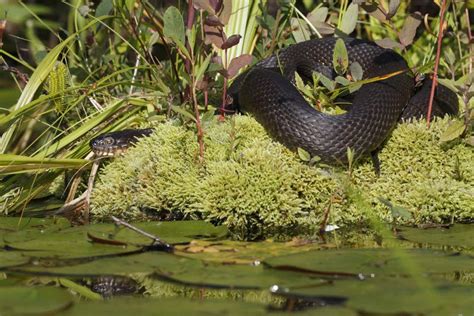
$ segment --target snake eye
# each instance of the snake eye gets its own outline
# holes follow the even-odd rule
[[[107,137],[103,139],[103,143],[106,145],[112,145],[114,143],[114,139],[111,137]]]

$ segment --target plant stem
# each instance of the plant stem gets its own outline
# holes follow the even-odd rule
[[[437,49],[435,62],[431,89],[429,101],[427,115],[427,128],[430,128],[431,117],[433,102],[437,84],[437,80],[438,70],[440,60],[441,50],[443,36],[444,20],[444,16],[446,9],[446,0],[443,0],[442,2],[440,14],[439,30],[437,42]]]
[[[191,47],[188,39],[186,39],[186,46],[191,55],[192,60],[186,58],[185,62],[185,66],[186,70],[192,79],[192,85],[188,87],[191,95],[194,111],[196,122],[197,134],[197,138],[199,145],[199,161],[202,162],[204,161],[204,149],[203,132],[201,123],[200,118],[200,114],[196,94],[196,82],[195,71],[194,67],[196,58],[194,52],[194,47]],[[195,11],[193,5],[193,0],[188,0],[187,22],[186,25],[187,30],[191,31],[194,23]]]
[[[467,8],[466,7],[465,12],[467,26],[469,45],[469,50],[470,54],[469,55],[468,72],[471,73],[472,73],[474,55],[473,57],[473,40],[471,28],[470,24],[469,9]]]
[[[191,30],[193,26],[194,21],[195,11],[193,5],[193,0],[188,0],[187,22],[186,26],[187,30]],[[191,65],[191,61],[188,59],[186,59],[185,63],[185,67],[188,73],[190,73]],[[190,50],[189,43],[188,39],[186,42],[186,44],[188,51]]]
[[[222,99],[222,103],[220,109],[220,113],[222,119],[225,115],[225,110],[227,98],[227,89],[228,79],[226,74],[223,79],[223,86]],[[228,69],[227,60],[228,57],[227,52],[229,50],[225,49],[224,52],[224,59],[223,63],[224,65],[224,69],[226,70]]]
[[[203,135],[204,135],[200,119],[200,115],[196,96],[196,91],[194,87],[191,90],[194,107],[196,122],[197,133],[197,137],[199,145],[199,158],[200,162],[204,162],[204,148]]]

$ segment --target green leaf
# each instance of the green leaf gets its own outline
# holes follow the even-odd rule
[[[443,54],[447,62],[450,66],[454,65],[456,61],[456,58],[454,53],[451,47],[447,46],[449,47],[445,47],[443,51]]]
[[[448,142],[453,140],[461,136],[465,130],[467,128],[466,127],[463,121],[457,120],[451,123],[445,131],[440,137],[440,141],[443,142]]]
[[[304,83],[301,77],[298,73],[295,73],[295,83],[298,90],[299,90],[305,95],[309,97],[312,97],[312,91],[307,91],[309,90],[307,86]]]
[[[297,43],[305,41],[310,39],[310,32],[309,28],[307,24],[303,19],[295,18],[291,18],[291,26],[293,30],[292,34],[294,38]]]
[[[40,158],[9,154],[0,154],[0,174],[7,174],[25,172],[30,172],[34,171],[58,168],[74,168],[76,169],[81,167],[90,161],[82,159],[62,159]]]
[[[342,75],[346,72],[349,65],[349,60],[347,50],[345,45],[344,40],[339,38],[336,42],[335,45],[333,55],[333,67],[337,74]]]
[[[349,68],[350,72],[350,74],[355,82],[356,81],[362,80],[363,76],[363,70],[361,66],[358,62],[352,62]]]
[[[347,79],[346,78],[341,76],[337,76],[335,79],[335,83],[336,82],[344,86],[347,86],[352,83]]]
[[[404,219],[409,220],[413,218],[412,213],[407,209],[397,205],[395,205],[388,200],[384,198],[378,196],[378,200],[390,209],[393,218],[394,217],[400,217]]]
[[[97,17],[108,15],[113,8],[113,1],[111,0],[102,0],[99,5],[98,4],[95,14],[96,18]]]
[[[313,156],[309,162],[310,165],[315,165],[321,161],[321,158],[319,156],[315,155],[316,156]]]
[[[184,21],[182,16],[179,10],[175,6],[170,6],[165,12],[163,19],[164,23],[164,35],[170,38],[180,47],[184,47],[185,41],[185,34]]]
[[[302,148],[298,147],[297,150],[298,155],[301,160],[307,162],[309,162],[311,160],[311,156],[309,152],[308,152]]]
[[[209,54],[199,67],[195,75],[195,84],[202,79],[203,76],[209,65],[212,56],[213,55]]]
[[[171,108],[173,111],[177,113],[182,115],[187,118],[190,119],[195,122],[196,120],[196,119],[193,114],[189,112],[185,109],[183,107],[177,106],[172,105]]]
[[[354,3],[351,3],[344,14],[340,28],[341,31],[348,35],[352,33],[356,27],[358,15],[358,5]]]
[[[438,78],[438,82],[444,86],[448,88],[452,91],[456,93],[459,93],[459,90],[456,85],[457,85],[457,82],[454,81],[449,79],[442,78]]]
[[[327,77],[320,73],[318,73],[316,72],[317,75],[319,80],[330,92],[334,91],[335,87],[336,87],[336,83]]]
[[[17,110],[27,105],[31,101],[46,78],[47,78],[54,67],[59,56],[64,48],[68,46],[70,42],[76,39],[78,34],[84,30],[101,21],[100,19],[89,22],[84,28],[77,32],[71,35],[52,49],[42,60],[31,76],[27,84],[23,90],[20,97],[13,110]],[[7,149],[17,125],[13,124],[0,138],[0,153],[5,153]]]

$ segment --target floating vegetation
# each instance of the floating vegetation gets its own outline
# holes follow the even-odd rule
[[[473,240],[473,225],[455,225],[449,228],[435,228],[424,231],[402,228],[399,233],[413,239],[422,238],[425,245],[421,250],[418,244],[392,237],[384,241],[384,247],[366,244],[368,237],[365,233],[353,232],[353,240],[363,241],[356,247],[348,248],[346,238],[330,232],[325,243],[316,243],[311,240],[295,240],[285,243],[270,241],[260,243],[225,240],[226,228],[212,225],[203,221],[150,222],[134,223],[135,227],[162,238],[173,245],[175,251],[165,252],[151,248],[149,239],[130,230],[118,229],[112,224],[97,224],[70,228],[66,221],[51,219],[1,218],[0,231],[3,237],[0,252],[0,312],[8,314],[63,314],[70,315],[124,310],[152,314],[159,308],[169,314],[190,310],[211,313],[237,314],[246,311],[256,315],[273,315],[277,312],[299,311],[354,315],[362,313],[413,313],[466,314],[472,309],[474,258],[466,252],[436,248],[442,240],[447,240],[446,245],[472,250],[472,245],[463,243],[467,239]]]

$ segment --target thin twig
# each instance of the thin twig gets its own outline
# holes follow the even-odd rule
[[[187,72],[191,77],[192,83],[188,88],[191,95],[193,105],[195,114],[196,122],[197,134],[197,138],[199,146],[199,161],[202,162],[204,161],[204,144],[203,135],[204,135],[201,123],[200,116],[199,108],[196,93],[196,88],[195,65],[195,60],[194,47],[191,47],[190,43],[188,38],[186,38],[186,47],[190,53],[191,57],[185,59],[185,68]],[[192,0],[188,0],[188,6],[186,29],[191,32],[193,26],[195,15],[195,11]]]
[[[472,73],[473,63],[474,58],[473,53],[473,38],[470,24],[469,9],[467,8],[466,7],[465,12],[467,27],[468,34],[469,46],[468,45],[470,53],[469,56],[469,65],[468,63],[469,70],[468,68],[469,73]]]
[[[195,14],[195,10],[193,4],[193,0],[188,0],[187,22],[186,25],[187,30],[189,31],[192,29],[194,21]],[[188,74],[190,74],[191,68],[191,60],[188,59],[190,58],[186,58],[185,63],[185,69],[187,70]],[[186,39],[186,49],[191,50],[190,44],[188,39]]]
[[[190,76],[192,77],[193,84],[191,88],[191,92],[192,96],[194,110],[195,114],[197,133],[197,138],[199,146],[199,161],[202,163],[204,160],[204,142],[203,138],[204,134],[202,127],[197,99],[196,94],[195,83],[195,79],[194,75]],[[194,68],[193,71],[194,73]]]
[[[111,218],[114,222],[115,224],[119,226],[123,226],[144,236],[153,240],[153,244],[155,245],[159,245],[170,251],[172,251],[174,247],[168,243],[162,240],[158,237],[149,233],[146,232],[128,223],[114,216],[111,216]]]
[[[435,62],[433,76],[432,80],[432,84],[429,101],[427,115],[427,128],[430,128],[431,117],[433,102],[437,84],[437,80],[438,70],[440,59],[444,27],[444,16],[446,9],[446,0],[443,0],[442,2],[440,14],[440,22],[437,43],[437,49]]]
[[[90,200],[94,182],[99,168],[100,162],[100,158],[99,160],[95,160],[92,166],[88,180],[88,184],[85,197],[85,209],[83,212],[83,216],[86,222],[89,222]]]

